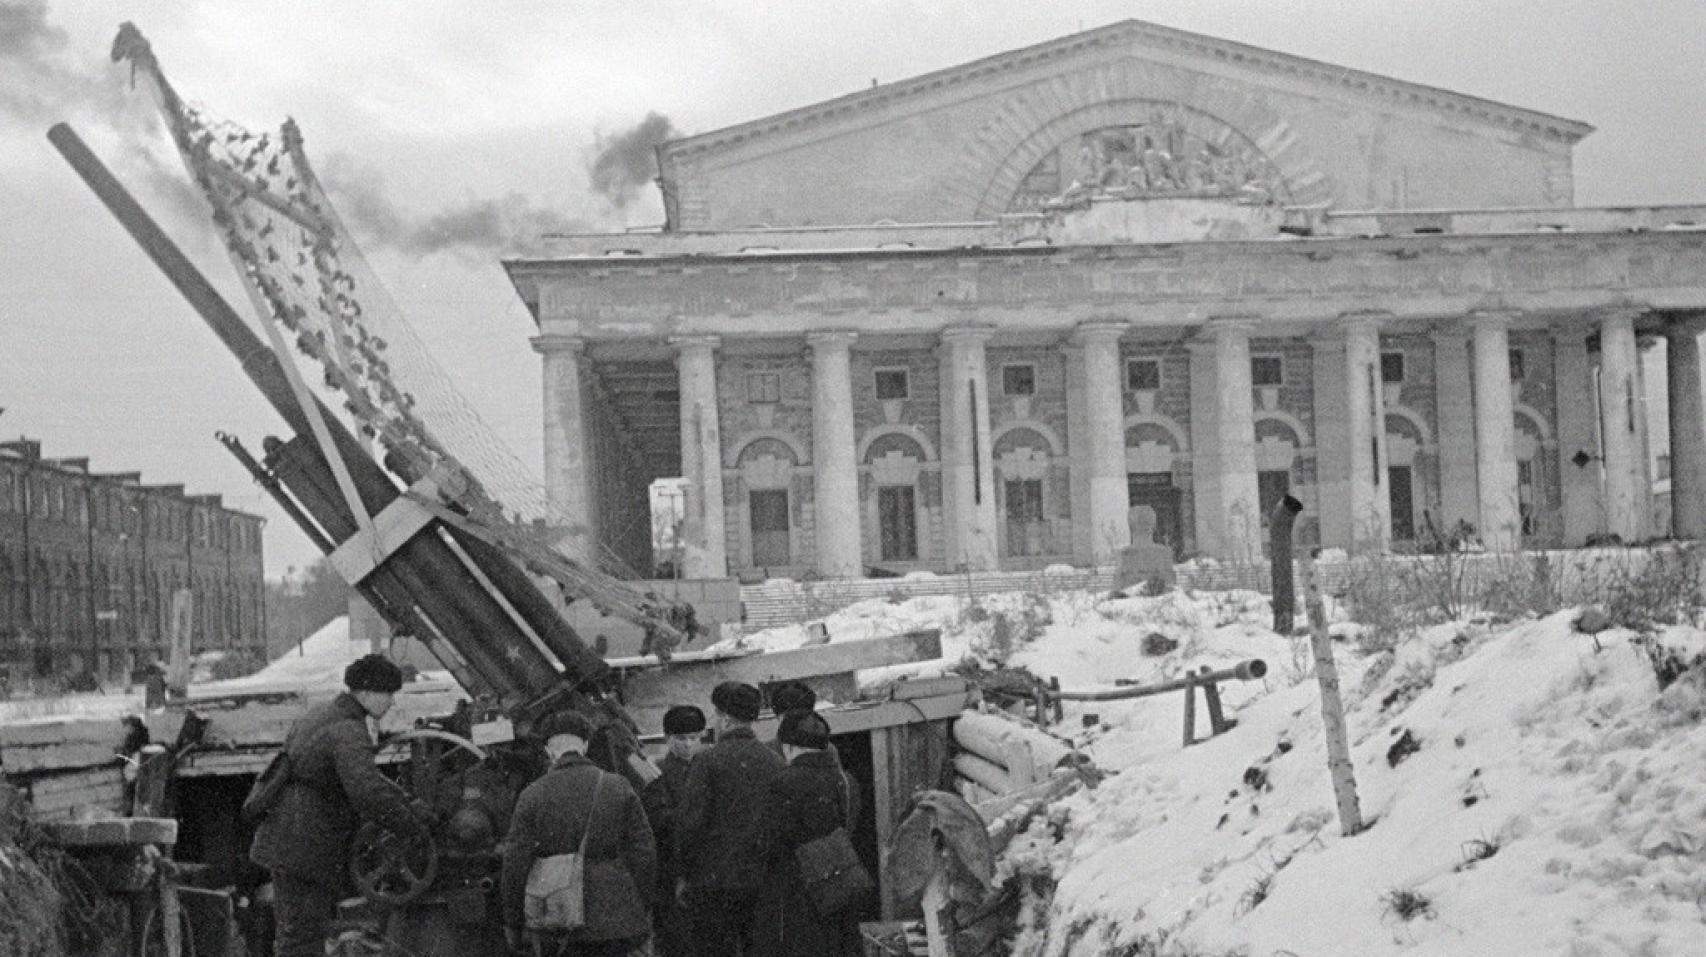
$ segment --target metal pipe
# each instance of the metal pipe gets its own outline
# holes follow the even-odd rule
[[[1182,678],[1150,685],[1130,685],[1123,679],[1116,679],[1115,684],[1126,686],[1092,691],[1060,691],[1049,689],[1046,693],[1051,699],[1081,701],[1119,700],[1152,696],[1210,682],[1233,680],[1259,680],[1267,674],[1267,666],[1262,659],[1249,659],[1233,667],[1205,673],[1195,673]]]

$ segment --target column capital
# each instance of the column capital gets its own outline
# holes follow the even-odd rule
[[[1520,317],[1522,313],[1514,308],[1502,307],[1475,308],[1465,315],[1465,320],[1470,329],[1491,328],[1508,329],[1511,322]]]
[[[714,350],[720,346],[721,338],[715,335],[705,334],[701,335],[681,335],[668,337],[667,342],[676,348],[678,352],[683,354],[693,351],[703,350],[708,351]]]
[[[985,343],[993,334],[995,330],[993,326],[979,325],[958,325],[946,327],[940,331],[940,338],[944,343],[965,342]]]
[[[1117,320],[1089,320],[1078,324],[1069,335],[1069,341],[1074,344],[1099,343],[1116,343],[1130,328],[1129,323]]]
[[[544,334],[528,339],[535,352],[544,355],[565,354],[580,354],[586,346],[586,340],[582,337],[557,334]]]
[[[850,347],[852,343],[857,337],[857,333],[850,330],[820,330],[807,332],[804,337],[809,346],[816,351],[821,351],[827,349],[845,349]]]
[[[1622,324],[1633,325],[1634,321],[1650,311],[1645,307],[1640,305],[1628,303],[1619,303],[1602,307],[1592,312],[1592,317],[1599,326],[1603,328],[1616,324]]]
[[[1355,310],[1342,313],[1331,324],[1346,333],[1371,329],[1378,333],[1379,328],[1382,323],[1393,318],[1393,312],[1382,310]]]
[[[1690,336],[1698,336],[1706,332],[1706,310],[1689,310],[1665,313],[1665,333],[1667,337]]]

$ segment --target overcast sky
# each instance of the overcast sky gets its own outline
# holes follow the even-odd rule
[[[185,98],[258,131],[294,115],[325,181],[362,211],[353,226],[398,302],[483,414],[528,464],[540,459],[538,360],[527,344],[533,325],[496,263],[547,227],[651,225],[662,217],[653,189],[629,193],[620,161],[591,176],[595,158],[638,128],[696,133],[1132,17],[1555,113],[1599,127],[1575,153],[1578,205],[1706,202],[1706,3],[1695,0],[1252,0],[860,2],[421,2],[0,0],[0,408],[0,435],[40,437],[49,456],[90,456],[95,470],[142,470],[146,482],[183,483],[269,517],[266,544],[269,573],[312,560],[316,552],[212,439],[216,430],[234,431],[252,445],[281,426],[210,334],[44,141],[50,123],[69,119],[238,306],[245,302],[224,256],[193,216],[149,107],[106,56],[120,21],[136,21]]]

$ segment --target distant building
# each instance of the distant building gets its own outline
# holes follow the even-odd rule
[[[1298,541],[1353,550],[1427,547],[1443,531],[1471,528],[1493,549],[1706,536],[1706,432],[1701,426],[1700,334],[1706,327],[1706,206],[1589,209],[1574,206],[1573,149],[1592,127],[1545,113],[1131,20],[664,144],[658,151],[666,223],[660,232],[554,238],[551,257],[505,262],[541,333],[546,487],[565,524],[587,530],[581,547],[644,568],[662,564],[647,536],[648,489],[661,478],[685,487],[680,541],[685,577],[826,577],[1110,564],[1127,541],[1131,506],[1153,509],[1156,535],[1181,557],[1260,558],[1266,518],[1287,493],[1302,501]],[[1653,497],[1658,450],[1667,449],[1669,492]],[[1668,417],[1643,416],[1669,395]]]
[[[182,485],[143,485],[139,473],[90,473],[88,459],[43,459],[39,441],[22,439],[0,444],[0,669],[12,678],[67,677],[91,673],[104,681],[122,680],[132,669],[164,656],[171,627],[172,596],[180,587],[191,590],[193,651],[224,651],[264,661],[262,518],[225,507],[219,495],[188,495]]]

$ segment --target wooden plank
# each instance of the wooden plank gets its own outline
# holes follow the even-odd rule
[[[896,820],[904,804],[893,791],[891,767],[891,738],[898,733],[895,729],[885,728],[871,731],[871,747],[873,772],[874,816],[878,857],[878,884],[882,920],[893,920],[894,907],[887,877],[890,843]]]
[[[821,715],[828,721],[833,734],[848,734],[904,725],[943,721],[959,714],[964,706],[964,695],[956,694],[904,702],[880,701],[821,711]],[[760,738],[773,737],[778,720],[770,716],[753,725]]]
[[[711,689],[720,682],[736,681],[759,684],[848,673],[867,669],[941,658],[941,631],[929,629],[891,637],[830,644],[740,657],[692,660],[683,655],[669,665],[631,674],[624,681],[624,699],[630,708],[657,707],[688,701],[707,700]]]
[[[924,697],[931,697],[970,689],[970,684],[966,679],[954,676],[913,679],[898,682],[891,687],[889,697],[894,700],[908,700]]]

